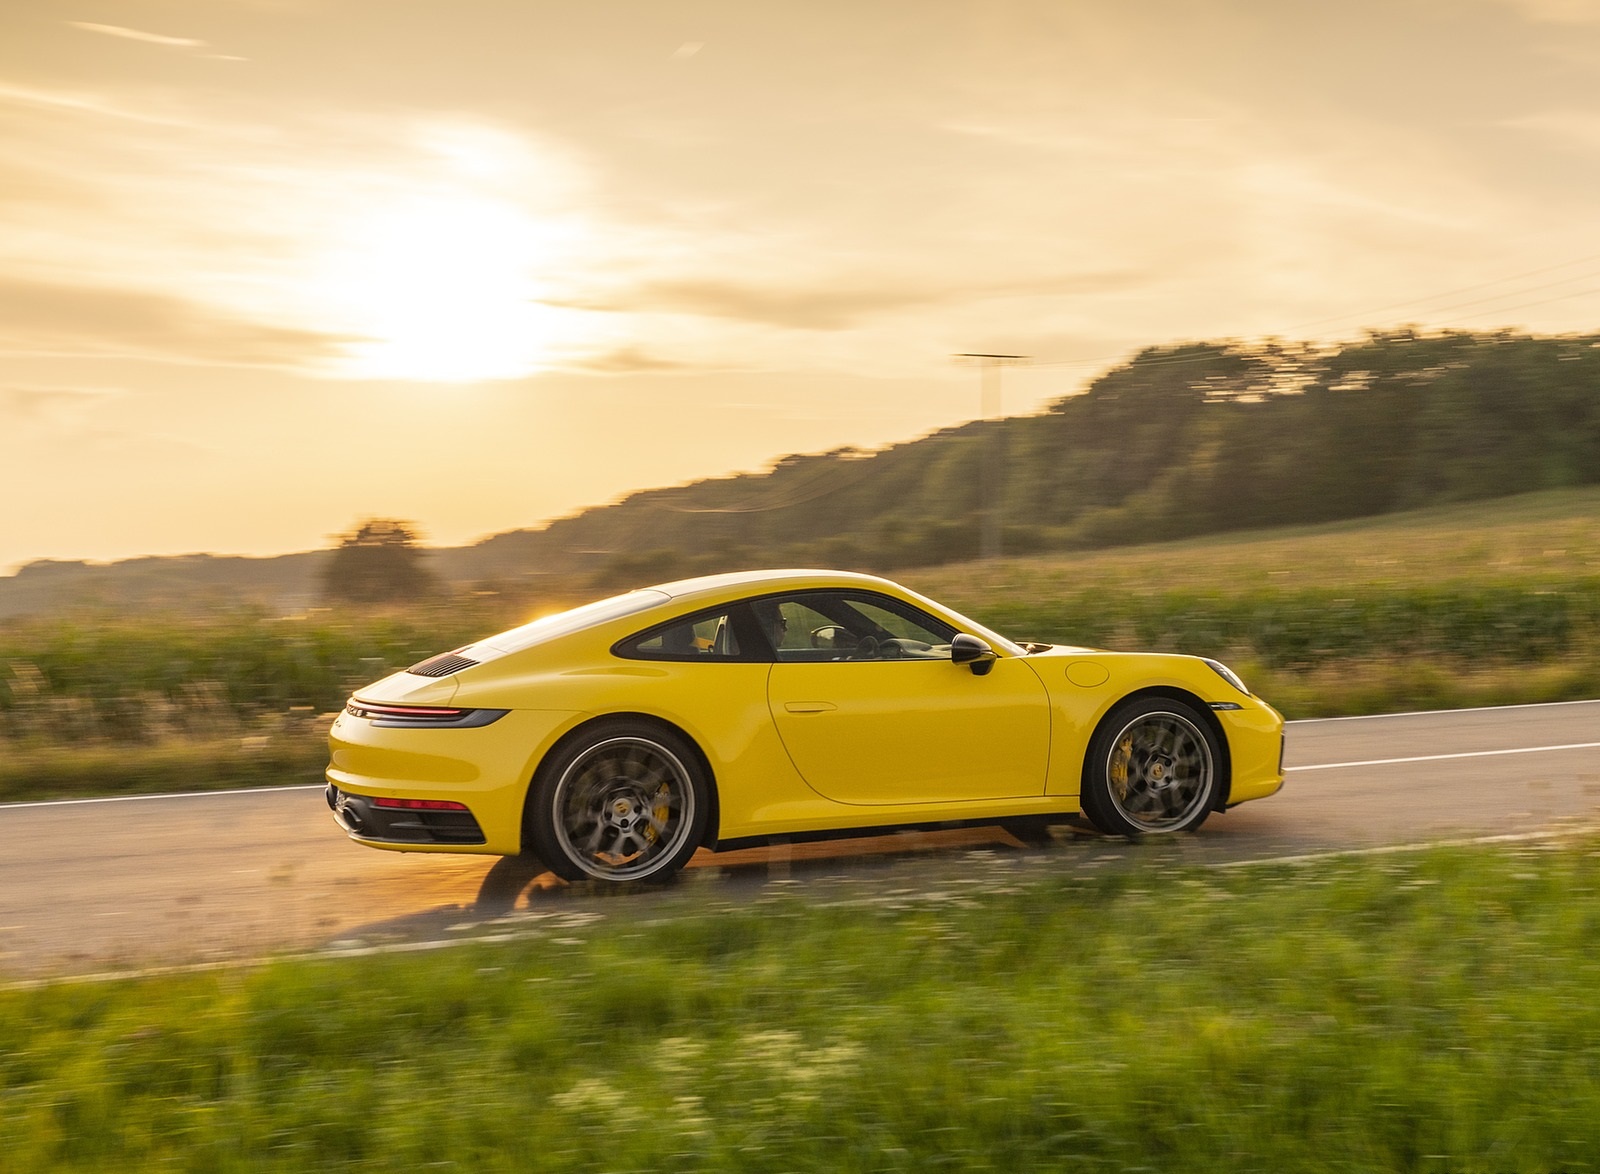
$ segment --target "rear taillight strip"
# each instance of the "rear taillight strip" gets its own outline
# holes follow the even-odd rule
[[[375,807],[393,809],[435,811],[468,811],[466,805],[453,801],[397,798],[391,797],[379,797],[372,800]]]
[[[475,728],[489,725],[510,711],[503,709],[471,708],[435,706],[414,706],[369,702],[353,696],[347,704],[345,711],[349,716],[371,721],[375,726],[386,728]]]
[[[400,706],[371,703],[353,699],[346,708],[355,716],[365,717],[447,721],[456,719],[471,711],[463,708]]]

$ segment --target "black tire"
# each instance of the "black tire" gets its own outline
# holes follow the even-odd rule
[[[643,721],[616,719],[593,723],[542,763],[535,775],[525,816],[525,834],[534,851],[557,875],[569,880],[591,879],[615,883],[664,881],[676,873],[702,843],[711,803],[706,772],[695,749],[676,732]]]
[[[1215,734],[1206,718],[1190,704],[1172,698],[1150,697],[1130,701],[1112,711],[1095,732],[1085,761],[1081,797],[1083,811],[1097,828],[1108,835],[1137,836],[1196,830],[1209,815],[1219,786],[1222,758]]]

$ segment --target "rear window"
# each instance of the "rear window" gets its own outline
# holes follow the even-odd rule
[[[459,650],[459,654],[480,659],[485,651],[502,654],[514,653],[551,640],[655,607],[670,600],[667,594],[651,589],[645,589],[595,602],[542,618],[475,643]]]
[[[758,650],[751,650],[749,655],[742,654],[735,614],[726,608],[677,619],[621,642],[611,650],[615,655],[632,659],[655,659],[692,661],[752,659]]]

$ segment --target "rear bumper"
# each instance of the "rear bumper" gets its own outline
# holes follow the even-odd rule
[[[480,845],[486,843],[486,838],[475,817],[468,811],[446,810],[405,810],[379,807],[368,797],[342,791],[330,782],[325,789],[325,796],[336,822],[349,835],[365,842],[399,845]]]
[[[386,725],[345,711],[330,730],[329,799],[341,827],[357,842],[388,850],[458,852],[514,855],[520,852],[525,798],[534,767],[553,741],[579,716],[571,711],[511,711],[491,724],[473,728],[414,728]],[[373,800],[380,798],[459,804],[466,812],[431,810],[414,805],[379,808]]]

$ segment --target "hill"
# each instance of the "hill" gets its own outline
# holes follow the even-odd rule
[[[429,566],[447,582],[526,594],[574,594],[754,565],[818,565],[894,573],[975,559],[986,526],[1007,555],[1090,550],[1265,528],[1313,524],[1600,483],[1600,336],[1540,338],[1501,333],[1424,335],[1401,330],[1330,349],[1288,344],[1196,343],[1149,349],[1038,415],[969,423],[876,452],[848,449],[782,458],[768,471],[651,490],[540,527],[497,535],[470,547],[429,551]],[[272,559],[235,559],[202,555],[111,564],[37,563],[0,582],[0,618],[81,601],[143,606],[220,598],[291,610],[315,601],[323,551]]]

